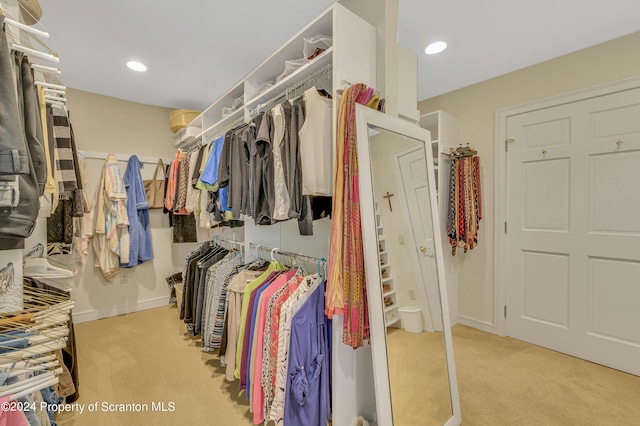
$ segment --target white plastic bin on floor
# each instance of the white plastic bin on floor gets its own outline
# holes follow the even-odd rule
[[[403,307],[399,309],[401,318],[402,326],[405,331],[415,333],[420,333],[423,331],[422,324],[422,317],[420,308],[416,307]]]

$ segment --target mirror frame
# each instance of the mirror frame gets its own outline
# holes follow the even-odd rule
[[[377,111],[357,103],[356,108],[357,148],[359,172],[360,207],[363,235],[363,242],[369,318],[378,424],[384,426],[393,425],[393,416],[387,353],[387,335],[384,315],[381,280],[379,270],[377,235],[375,219],[373,185],[369,143],[369,125],[411,138],[424,143],[431,207],[431,218],[434,230],[434,239],[442,313],[444,342],[446,355],[452,411],[452,416],[443,424],[447,426],[459,426],[462,420],[453,349],[443,254],[440,220],[437,209],[432,208],[437,205],[432,150],[426,148],[431,142],[430,132],[417,125]],[[379,291],[370,291],[370,289],[379,289]]]

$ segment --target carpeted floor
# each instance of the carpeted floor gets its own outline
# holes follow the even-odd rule
[[[164,307],[127,315],[76,325],[81,386],[78,406],[84,406],[84,413],[73,412],[60,414],[56,419],[61,426],[108,425],[235,425],[252,424],[244,394],[238,399],[237,383],[227,384],[217,356],[202,353],[198,340],[187,336],[175,308]],[[640,378],[515,340],[497,336],[457,324],[453,329],[455,353],[464,425],[555,425],[569,426],[640,425]],[[109,404],[141,404],[137,407],[103,406]],[[117,408],[142,410],[138,412],[108,411]],[[425,353],[417,350],[416,357],[424,359]],[[87,411],[96,403],[98,408],[93,412]],[[159,403],[164,403],[164,413]]]
[[[442,333],[433,332],[429,333],[425,332],[419,334],[407,332],[400,328],[389,328],[387,339],[388,349],[389,375],[392,399],[394,426],[442,426],[452,415],[452,411],[444,345]]]
[[[464,425],[502,425],[534,426],[546,425],[571,426],[640,425],[640,377],[635,376],[513,339],[498,336],[457,324],[453,329],[455,354],[463,420]]]
[[[178,319],[178,313],[175,306],[154,309],[77,325],[75,329],[78,348],[80,383],[80,397],[77,402],[86,406],[83,413],[65,413],[58,416],[60,426],[179,425],[189,426],[210,425],[235,425],[252,424],[244,392],[239,400],[237,382],[229,383],[224,380],[224,369],[220,367],[217,356],[202,352],[199,339],[188,336],[183,322]],[[125,412],[103,411],[103,404],[148,404],[139,412]],[[170,403],[174,403],[175,411],[153,411],[153,402],[164,403],[165,410],[171,410]],[[98,401],[98,409],[94,412],[88,412],[88,406]]]

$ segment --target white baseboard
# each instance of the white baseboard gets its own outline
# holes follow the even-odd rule
[[[150,299],[127,305],[105,308],[77,313],[73,312],[73,320],[74,324],[97,320],[110,317],[126,314],[159,307],[167,306],[169,298],[167,295],[159,298]]]
[[[487,332],[494,334],[498,334],[499,336],[499,331],[498,327],[494,324],[474,319],[460,315],[458,315],[458,323]]]

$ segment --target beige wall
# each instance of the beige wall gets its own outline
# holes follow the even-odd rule
[[[84,265],[78,267],[73,296],[75,303],[74,316],[77,321],[84,321],[166,304],[168,300],[168,286],[164,278],[180,270],[188,247],[172,244],[172,231],[169,227],[168,218],[161,210],[150,210],[150,218],[152,241],[155,259],[122,273],[126,283],[118,277],[110,284],[94,266],[95,259],[92,247]],[[169,109],[139,104],[68,88],[67,93],[69,110],[78,150],[153,157],[172,158],[175,154],[171,139],[172,134],[169,129]],[[103,160],[88,159],[89,177],[89,194],[92,199],[100,177]],[[150,178],[155,168],[149,163],[142,168],[143,178]],[[122,173],[126,168],[126,161],[120,163]]]
[[[469,143],[477,148],[481,157],[485,212],[479,235],[479,247],[465,254],[460,253],[459,274],[459,310],[462,317],[490,324],[494,323],[494,223],[494,176],[495,116],[496,110],[627,78],[640,75],[640,32],[627,36],[455,91],[419,103],[420,113],[443,110],[454,115],[459,119],[461,143]]]
[[[171,141],[173,134],[169,129],[170,109],[166,108],[144,105],[73,89],[68,89],[67,94],[69,111],[78,145],[78,149],[97,151],[108,151],[116,153],[153,156],[172,157],[176,154]]]

